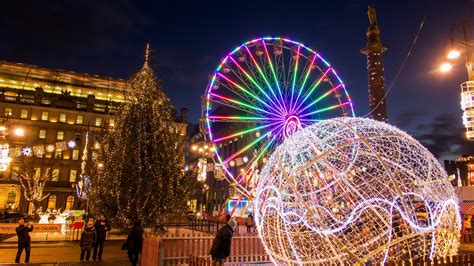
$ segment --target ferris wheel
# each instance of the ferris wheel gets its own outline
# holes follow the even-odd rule
[[[298,42],[278,37],[265,37],[248,41],[235,49],[224,57],[211,77],[203,98],[202,115],[207,140],[213,144],[215,166],[223,170],[227,179],[240,194],[251,199],[254,188],[258,182],[258,171],[274,148],[295,132],[319,120],[344,116],[354,116],[352,101],[342,81],[332,66],[317,52]]]

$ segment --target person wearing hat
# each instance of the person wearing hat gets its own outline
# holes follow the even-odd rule
[[[210,252],[211,258],[212,256],[213,265],[219,266],[223,265],[226,258],[230,256],[231,244],[234,231],[237,225],[236,220],[232,218],[230,214],[226,214],[226,223],[217,233],[213,241]]]

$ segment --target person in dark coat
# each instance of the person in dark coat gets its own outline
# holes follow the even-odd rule
[[[85,228],[84,229],[81,236],[80,243],[81,250],[80,259],[82,262],[84,259],[84,255],[86,255],[86,260],[89,261],[90,257],[91,251],[96,241],[97,237],[95,228],[93,222],[89,222]]]
[[[250,233],[251,231],[251,229],[253,225],[253,218],[252,214],[249,214],[246,219],[245,222],[245,224],[247,228],[247,233]]]
[[[108,221],[103,215],[97,217],[94,227],[95,227],[97,235],[97,240],[94,246],[93,256],[93,260],[102,260],[103,249],[106,238],[107,232],[111,230],[111,229],[110,225]]]
[[[26,225],[25,226],[25,221],[23,218],[19,220],[19,225],[16,229],[16,233],[18,238],[18,249],[15,260],[15,263],[19,263],[21,255],[24,249],[26,254],[25,261],[25,263],[29,263],[30,257],[30,250],[31,239],[28,233],[33,231],[33,226],[31,222],[30,222]]]
[[[230,256],[231,244],[232,237],[234,232],[234,228],[236,227],[236,220],[232,219],[231,215],[227,214],[226,217],[226,223],[217,233],[214,239],[211,247],[210,254],[212,257],[213,265],[223,265],[226,258]]]
[[[129,260],[132,265],[132,266],[136,266],[138,262],[139,256],[141,252],[143,244],[143,235],[144,231],[141,225],[141,221],[139,220],[135,220],[132,228],[127,238],[127,245],[128,249],[127,251]]]

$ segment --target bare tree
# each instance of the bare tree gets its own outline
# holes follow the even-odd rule
[[[22,189],[25,198],[28,202],[32,204],[32,209],[34,213],[36,207],[42,201],[50,195],[44,193],[44,189],[47,181],[51,180],[52,176],[52,167],[51,165],[40,162],[33,157],[24,157],[19,159],[20,167],[17,173]]]

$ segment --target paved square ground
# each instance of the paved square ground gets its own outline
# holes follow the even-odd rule
[[[61,243],[59,244],[32,244],[30,261],[30,265],[81,265],[79,260],[80,252],[80,248],[78,243]],[[127,253],[121,250],[122,241],[107,241],[104,249],[103,260],[100,262],[81,263],[85,265],[112,265],[116,266],[125,265],[130,265],[128,261]],[[0,247],[0,265],[6,265],[14,263],[17,250],[12,244],[7,247]],[[20,262],[24,262],[24,251]]]

